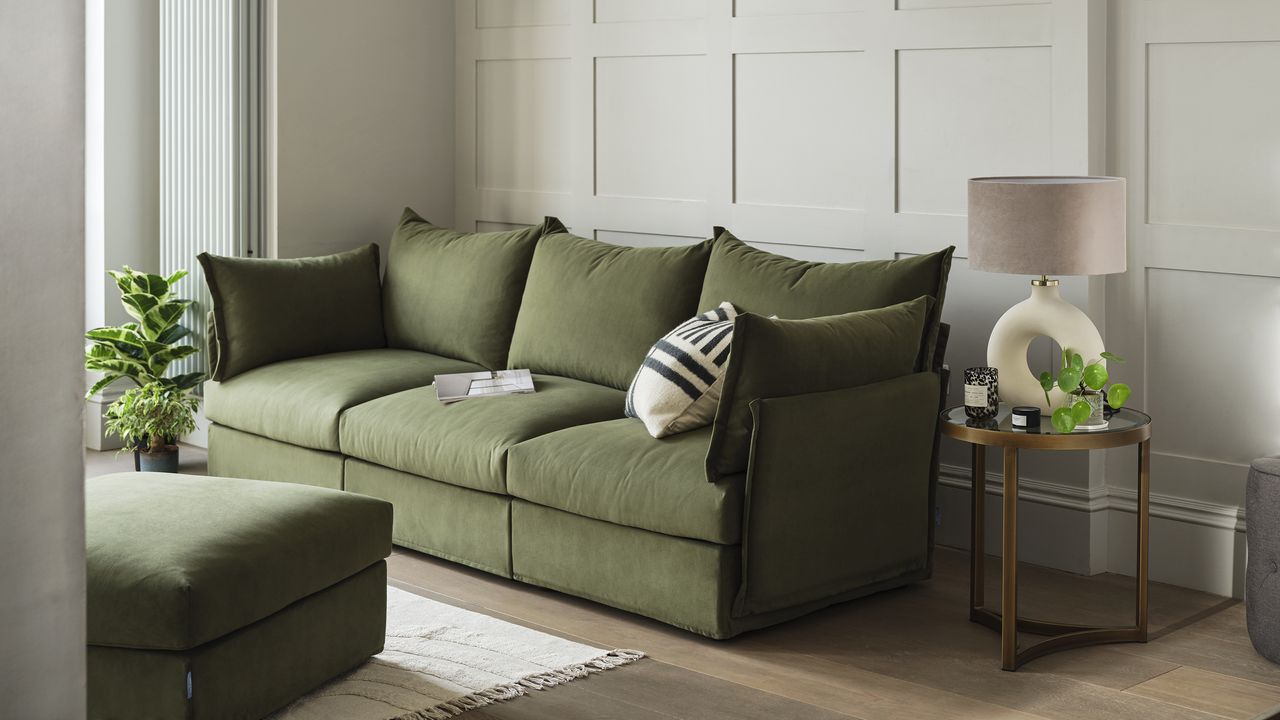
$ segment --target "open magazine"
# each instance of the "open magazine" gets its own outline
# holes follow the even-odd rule
[[[445,374],[436,375],[434,379],[439,401],[445,405],[471,398],[533,393],[535,390],[530,370],[526,369],[508,370]]]

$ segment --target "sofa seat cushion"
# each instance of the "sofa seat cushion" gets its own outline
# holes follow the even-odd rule
[[[666,534],[724,544],[739,543],[741,535],[745,475],[730,476],[713,483],[706,480],[704,465],[711,432],[709,427],[658,439],[651,437],[640,420],[628,418],[566,429],[519,444],[509,453],[508,488],[511,495],[535,503],[591,518]]]
[[[439,403],[434,386],[415,388],[367,402],[348,410],[341,419],[340,444],[344,454],[373,463],[458,486],[496,493],[507,493],[506,471],[508,450],[517,443],[572,426],[619,418],[623,416],[625,395],[619,390],[563,377],[534,374],[535,393],[466,400],[446,405]]]
[[[161,473],[117,473],[86,481],[87,639],[90,645],[185,651],[240,629],[379,563],[391,550],[392,506],[381,500],[321,488],[251,480],[184,476]]]
[[[331,451],[339,451],[338,421],[341,414],[352,406],[409,388],[430,384],[436,374],[479,371],[480,367],[472,363],[416,351],[393,349],[376,349],[322,355],[280,362],[251,370],[224,382],[206,382],[205,387],[205,414],[213,422],[246,432],[308,448]]]

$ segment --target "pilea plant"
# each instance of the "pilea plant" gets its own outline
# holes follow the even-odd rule
[[[1131,388],[1125,383],[1114,383],[1107,389],[1109,374],[1101,359],[1118,363],[1126,362],[1122,357],[1105,351],[1098,357],[1086,363],[1081,355],[1068,348],[1062,348],[1062,366],[1056,377],[1047,371],[1041,373],[1038,379],[1045,394],[1046,405],[1052,408],[1050,392],[1055,386],[1067,393],[1063,406],[1052,410],[1051,421],[1054,428],[1061,433],[1070,433],[1081,423],[1087,421],[1093,412],[1092,406],[1081,397],[1090,391],[1102,393],[1107,405],[1115,409],[1120,409],[1131,395]]]

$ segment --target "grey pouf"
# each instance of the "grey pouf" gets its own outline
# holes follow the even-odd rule
[[[1248,558],[1246,576],[1245,600],[1248,632],[1256,651],[1273,662],[1280,662],[1280,457],[1260,458],[1252,463],[1246,488],[1246,510]]]

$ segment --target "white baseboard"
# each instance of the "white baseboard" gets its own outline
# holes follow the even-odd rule
[[[116,436],[108,434],[105,429],[105,413],[109,405],[121,396],[126,389],[124,381],[120,381],[87,399],[84,417],[84,443],[86,448],[99,451],[120,449],[124,443]],[[87,374],[86,390],[101,376]]]
[[[1019,480],[1019,560],[1082,574],[1109,572],[1133,575],[1136,562],[1135,531],[1136,491],[1123,488],[1087,489],[1025,477]],[[1242,597],[1246,550],[1244,508],[1217,504],[1152,492],[1150,499],[1150,579],[1228,596]],[[940,469],[938,497],[938,543],[967,550],[969,543],[971,503],[969,468],[943,464]],[[987,483],[985,543],[987,554],[1000,555],[1002,475],[988,472]]]
[[[200,404],[196,414],[196,429],[191,433],[181,438],[181,442],[193,446],[208,449],[208,438],[209,422],[204,412],[203,398],[199,397]]]

